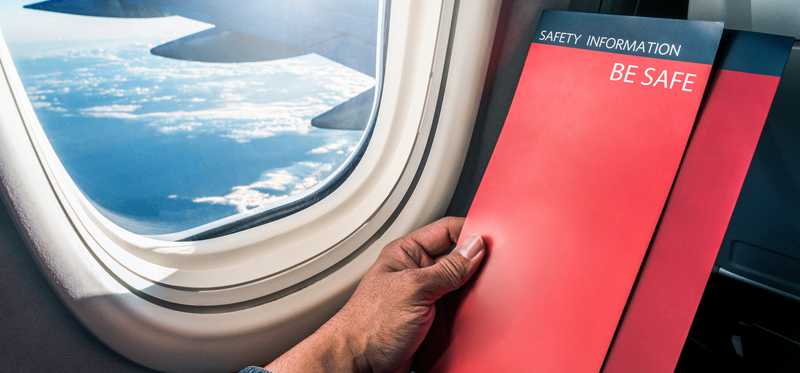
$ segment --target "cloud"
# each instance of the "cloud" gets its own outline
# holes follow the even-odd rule
[[[275,205],[287,199],[310,191],[328,177],[334,171],[334,164],[317,162],[303,161],[296,163],[289,167],[268,171],[264,173],[260,179],[250,184],[232,187],[228,194],[221,196],[206,196],[194,198],[193,202],[201,204],[224,205],[234,207],[238,213]]]
[[[68,111],[60,102],[58,98],[49,96],[44,93],[51,93],[47,90],[41,90],[34,94],[29,94],[29,99],[34,109],[66,114]]]
[[[239,213],[245,212],[257,208],[275,204],[289,197],[285,195],[280,195],[276,196],[245,188],[235,188],[233,192],[225,196],[219,197],[204,197],[192,199],[196,203],[203,203],[215,205],[227,205],[234,206]]]
[[[296,183],[297,177],[285,169],[265,173],[263,179],[249,185],[248,188],[257,189],[271,189],[279,191],[285,191],[289,185]]]
[[[246,143],[256,139],[260,139],[272,137],[276,135],[275,128],[256,127],[248,126],[250,128],[237,128],[233,129],[228,133],[223,136],[239,143]],[[289,131],[301,132],[300,130],[294,129],[290,129]],[[265,127],[271,127],[270,125]]]
[[[177,101],[177,97],[175,96],[166,95],[164,96],[149,97],[149,96],[132,99],[130,103],[142,105],[144,104],[164,102],[171,101]],[[117,96],[120,97],[122,96]]]
[[[192,132],[201,127],[204,133],[217,135],[243,143],[257,139],[271,137],[278,133],[307,133],[310,129],[310,120],[319,113],[326,111],[329,107],[315,103],[313,100],[290,102],[276,102],[265,104],[254,104],[246,103],[230,104],[222,107],[192,110],[156,111],[144,112],[141,105],[123,105],[117,104],[92,107],[79,110],[84,117],[113,119],[144,122],[159,129],[163,134],[172,134],[184,132]],[[184,123],[194,123],[191,127]]]
[[[32,104],[35,109],[40,110],[44,110],[52,112],[61,113],[67,113],[68,111],[66,108],[59,106],[53,104],[49,102],[33,102]]]
[[[110,124],[135,123],[149,128],[164,136],[187,136],[208,135],[243,143],[287,133],[310,135],[312,118],[374,86],[374,79],[318,55],[309,55],[283,60],[256,63],[220,64],[179,61],[152,56],[144,46],[122,48],[100,48],[89,50],[60,52],[36,58],[50,59],[34,61],[38,66],[51,65],[56,72],[24,76],[25,84],[37,110],[70,110],[70,114],[101,120]],[[168,194],[167,199],[191,199],[194,203],[230,206],[238,212],[268,207],[307,193],[325,182],[335,171],[348,153],[355,149],[357,141],[350,136],[332,135],[332,143],[307,151],[306,146],[298,149],[299,161],[287,167],[268,169],[248,184],[231,186],[227,191],[206,193],[190,196]],[[310,160],[325,159],[324,163]]]
[[[192,132],[202,124],[198,122],[188,122],[172,126],[163,126],[158,128],[158,131],[164,134],[171,134],[179,132]]]
[[[316,55],[308,55],[285,60],[255,63],[228,64],[191,63],[132,53],[125,49],[118,50],[100,48],[93,50],[68,52],[53,61],[66,67],[64,72],[29,75],[29,95],[54,95],[71,98],[70,102],[82,102],[90,105],[75,108],[79,115],[89,118],[141,122],[166,135],[191,134],[213,135],[243,143],[274,136],[281,133],[307,134],[311,129],[311,119],[373,86],[374,82],[372,78]],[[54,110],[56,103],[46,104],[37,99],[39,110]],[[79,64],[70,62],[69,58],[81,59]],[[320,149],[314,153],[328,150]]]
[[[111,105],[97,106],[85,108],[80,110],[80,114],[85,117],[98,118],[127,119],[137,118],[137,114],[134,113],[142,107],[139,105],[130,105],[115,104]]]
[[[351,144],[343,139],[336,142],[324,145],[313,149],[308,152],[309,154],[318,155],[330,153],[343,154],[350,150],[349,148]]]
[[[59,58],[81,58],[81,65],[69,63],[65,66],[81,66],[60,74],[41,74],[32,77],[39,89],[50,91],[57,88],[63,90],[63,94],[81,95],[81,100],[95,105],[77,109],[81,116],[92,118],[143,122],[167,135],[194,132],[219,136],[243,143],[287,132],[306,133],[311,129],[311,119],[373,86],[374,79],[315,54],[282,60],[254,63],[228,64],[194,63],[132,53],[126,49],[98,48],[93,50],[68,52]],[[203,124],[187,126],[189,122]]]

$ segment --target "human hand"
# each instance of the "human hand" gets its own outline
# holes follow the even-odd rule
[[[468,237],[459,248],[451,250],[463,226],[464,218],[444,218],[387,245],[377,260],[364,277],[353,295],[344,307],[313,335],[269,365],[268,370],[278,373],[326,371],[383,372],[408,371],[414,354],[430,329],[435,316],[435,304],[442,296],[463,286],[478,268],[485,254],[485,245],[480,237]]]

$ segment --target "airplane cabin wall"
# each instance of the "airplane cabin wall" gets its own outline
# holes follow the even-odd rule
[[[150,370],[127,360],[104,345],[85,328],[60,301],[43,276],[20,235],[5,204],[0,202],[0,323],[0,371],[39,372],[57,370],[68,372],[87,372],[102,371],[128,373],[150,372]],[[486,165],[511,100],[527,49],[527,35],[540,11],[545,8],[566,8],[570,0],[506,0],[503,6],[499,28],[487,82],[487,87],[472,144],[468,165]],[[472,198],[471,187],[477,187],[483,167],[466,167],[462,179],[463,191],[454,200],[450,213],[465,212],[464,208]]]
[[[141,373],[150,371],[131,362],[109,349],[87,331],[61,302],[43,277],[8,212],[5,203],[0,202],[0,304],[0,372],[41,372],[58,370],[64,372],[102,372]]]
[[[151,371],[125,359],[104,345],[87,331],[61,302],[42,276],[16,228],[4,204],[0,203],[0,303],[0,328],[3,332],[0,341],[0,371],[38,372],[56,369],[68,372],[107,371],[127,373]],[[570,7],[577,10],[599,10],[600,0],[505,0],[502,8],[491,63],[471,145],[456,193],[448,210],[451,215],[465,215],[505,120],[528,49],[529,33],[535,27],[534,23],[542,9],[565,9]]]

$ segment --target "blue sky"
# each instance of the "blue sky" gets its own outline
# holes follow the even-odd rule
[[[314,54],[282,60],[235,64],[186,62],[150,55],[150,47],[204,30],[212,25],[177,17],[146,19],[99,18],[43,12],[22,8],[36,1],[0,0],[0,28],[24,79],[28,96],[58,153],[77,185],[117,223],[141,233],[160,233],[189,228],[224,216],[281,203],[284,199],[306,193],[330,176],[355,149],[361,136],[360,132],[338,132],[312,129],[309,120],[373,86],[375,79]]]
[[[205,29],[211,26],[203,23],[178,17],[172,17],[149,19],[115,19],[66,15],[23,9],[23,5],[38,2],[27,0],[0,0],[0,27],[6,40],[10,44],[20,44],[25,45],[46,43],[50,44],[59,42],[70,43],[85,41],[110,40],[147,41],[156,39],[167,41]]]

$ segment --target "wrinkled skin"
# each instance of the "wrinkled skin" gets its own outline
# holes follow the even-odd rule
[[[485,255],[484,243],[480,237],[468,237],[461,246],[452,249],[460,233],[464,220],[460,218],[444,218],[387,245],[377,260],[369,270],[350,299],[342,309],[316,332],[266,367],[274,373],[311,372],[407,372],[414,354],[426,336],[434,320],[437,302],[442,296],[463,286],[476,271]]]

